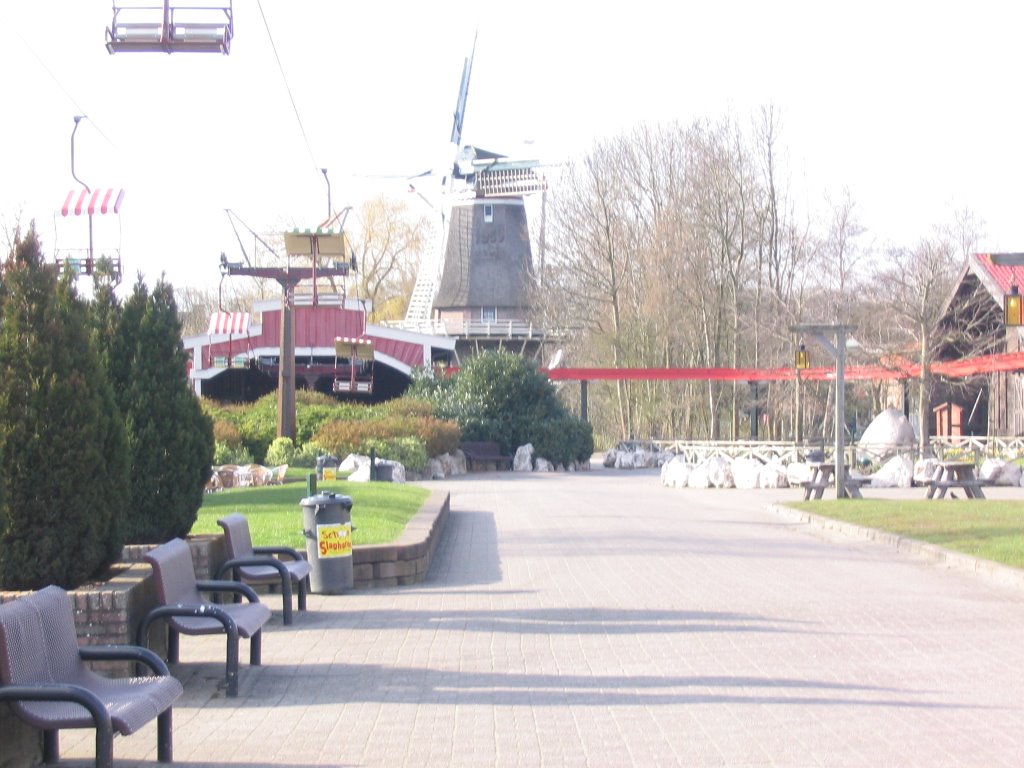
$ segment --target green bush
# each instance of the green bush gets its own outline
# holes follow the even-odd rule
[[[323,448],[315,441],[309,441],[296,450],[290,463],[291,466],[305,468],[314,468],[316,465],[316,458],[324,453]]]
[[[235,464],[241,466],[254,463],[252,455],[246,447],[242,446],[232,446],[226,443],[216,442],[213,461],[213,465]]]
[[[464,440],[497,442],[504,453],[512,453],[521,445],[532,442],[537,454],[557,464],[566,464],[573,460],[588,460],[593,451],[593,434],[589,425],[571,416],[558,399],[554,387],[530,360],[505,352],[487,352],[470,359],[457,375],[449,378],[434,377],[427,371],[416,371],[407,398],[427,400],[432,403],[436,417],[457,421]]]
[[[277,466],[285,464],[290,465],[294,463],[294,458],[296,450],[293,442],[290,438],[284,437],[279,437],[274,440],[267,451],[265,459],[265,463],[269,466]]]
[[[426,467],[429,458],[423,445],[416,437],[397,437],[389,439],[370,438],[364,441],[357,452],[367,456],[372,448],[375,452],[377,457],[399,462],[408,470],[420,472]]]

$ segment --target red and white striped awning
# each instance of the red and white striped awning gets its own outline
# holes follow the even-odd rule
[[[111,213],[118,214],[125,194],[123,189],[107,189],[97,189],[89,192],[83,189],[69,191],[67,195],[61,210],[62,216],[86,214],[91,215],[97,212],[102,214]]]
[[[207,331],[208,335],[225,334],[247,334],[250,321],[250,313],[240,313],[218,312],[211,315],[210,323]]]

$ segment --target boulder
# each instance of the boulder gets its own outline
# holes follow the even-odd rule
[[[434,480],[440,480],[446,477],[443,463],[437,458],[433,458],[428,460],[428,461],[424,474],[426,478]]]
[[[709,480],[712,486],[718,488],[730,488],[734,487],[734,480],[732,470],[732,460],[724,456],[716,456],[708,458],[705,463],[708,465],[708,474]]]
[[[982,481],[1001,486],[1021,486],[1022,470],[1018,464],[1001,459],[989,458],[983,462],[978,474]]]
[[[883,488],[900,487],[907,488],[911,487],[914,474],[914,464],[908,456],[895,456],[890,459],[875,473],[871,477],[870,486],[876,488]]]
[[[338,465],[338,472],[352,472],[363,466],[368,466],[370,461],[368,456],[351,453]]]
[[[520,472],[528,472],[532,470],[532,458],[534,449],[531,443],[526,444],[518,447],[513,459],[513,471]]]
[[[462,475],[467,474],[466,458],[462,451],[457,449],[454,454],[441,454],[438,458],[444,468],[445,476]]]
[[[811,478],[811,470],[807,463],[801,462],[792,462],[786,466],[786,472],[787,484],[790,486],[797,486],[805,482],[809,482]]]
[[[534,461],[534,470],[538,472],[552,472],[556,470],[553,464],[546,459],[539,457]]]
[[[675,456],[672,460],[662,465],[661,472],[661,482],[665,487],[682,488],[687,486],[691,470],[691,466],[680,456]]]
[[[709,475],[709,468],[706,461],[691,468],[687,482],[687,486],[691,488],[706,489],[712,486]]]
[[[913,474],[913,482],[918,485],[923,486],[929,483],[933,476],[938,466],[938,460],[934,458],[919,459],[914,463]]]
[[[736,488],[743,489],[752,489],[760,487],[760,478],[761,470],[764,465],[759,460],[749,457],[739,457],[733,460],[731,470],[734,483]]]
[[[759,473],[759,478],[758,487],[763,488],[784,488],[789,486],[786,467],[782,464],[778,462],[771,462],[761,466]]]
[[[901,411],[895,408],[888,408],[873,419],[857,442],[857,446],[867,459],[885,458],[892,455],[901,449],[913,447],[917,441],[913,427]]]

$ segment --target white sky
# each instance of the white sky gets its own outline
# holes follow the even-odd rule
[[[88,244],[85,217],[61,219],[58,209],[71,188],[70,139],[76,113],[87,115],[76,135],[76,172],[89,186],[125,188],[121,218],[95,217],[95,246],[120,246],[128,286],[140,270],[151,284],[163,271],[175,285],[217,285],[219,253],[242,258],[224,209],[230,208],[259,232],[317,225],[326,215],[327,193],[320,167],[328,168],[335,210],[382,189],[403,195],[405,181],[368,181],[365,176],[412,175],[451,160],[448,139],[462,65],[479,31],[463,141],[514,155],[531,154],[551,163],[588,151],[596,140],[648,122],[718,118],[730,111],[744,119],[765,103],[780,109],[792,192],[815,208],[848,187],[871,240],[908,245],[966,205],[987,221],[987,250],[1024,250],[1024,225],[1017,188],[1023,172],[1020,34],[1024,5],[1013,2],[669,2],[591,3],[521,0],[515,3],[261,0],[308,142],[308,149],[277,64],[257,0],[236,0],[232,54],[107,54],[103,34],[112,17],[110,0],[4,0],[0,5],[0,59],[5,107],[0,130],[0,225],[35,218],[47,252]]]

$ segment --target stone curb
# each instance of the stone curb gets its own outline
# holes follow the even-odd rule
[[[819,530],[836,533],[846,536],[870,541],[892,548],[898,552],[930,563],[977,576],[993,584],[1024,590],[1024,570],[986,560],[892,533],[837,520],[778,504],[769,504],[768,510],[792,522],[808,524]]]

